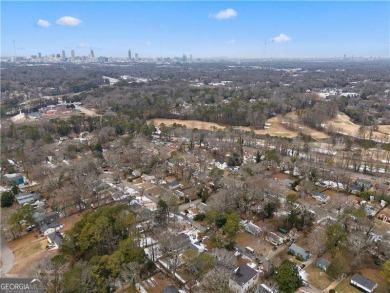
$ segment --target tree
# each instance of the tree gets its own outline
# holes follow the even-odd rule
[[[221,267],[218,266],[206,274],[202,280],[200,285],[201,291],[201,292],[210,293],[231,293],[232,291],[229,287],[229,279],[231,276],[231,271],[225,268]]]
[[[224,232],[225,233],[226,233],[229,239],[234,239],[235,236],[239,229],[240,219],[238,214],[234,212],[230,213],[227,213],[226,216],[226,222],[223,226],[222,228]]]
[[[11,207],[14,201],[14,194],[12,192],[6,191],[1,194],[1,207],[3,208],[7,207]]]
[[[273,279],[277,284],[281,292],[288,293],[292,293],[296,291],[297,289],[303,285],[303,282],[300,276],[296,265],[292,262],[288,260],[284,260],[280,266],[279,267],[276,274]]]
[[[166,201],[160,198],[157,204],[157,210],[155,218],[156,218],[157,223],[164,225],[167,223],[168,215],[168,205]]]
[[[327,243],[327,248],[332,251],[337,247],[342,245],[343,241],[346,239],[347,233],[340,224],[331,224],[326,227]]]
[[[261,212],[262,217],[265,218],[272,218],[277,208],[277,205],[273,202],[269,202],[265,204],[262,211]]]
[[[334,258],[331,263],[327,270],[327,274],[332,278],[334,279],[338,279],[343,274],[348,272],[350,268],[350,262],[347,254],[343,251],[337,253],[337,257]]]
[[[381,275],[386,281],[389,286],[390,286],[390,260],[388,260],[383,266],[383,270],[381,271]]]
[[[290,203],[296,203],[298,200],[299,199],[299,195],[295,193],[289,193],[286,198],[287,202]]]
[[[260,163],[261,162],[261,158],[262,156],[260,152],[258,151],[257,150],[255,161],[257,162],[255,163]]]
[[[34,222],[33,219],[34,208],[29,204],[23,206],[9,217],[8,224],[9,224],[14,237],[19,237],[21,233],[23,230],[23,225],[30,225]]]
[[[14,195],[17,195],[19,192],[20,191],[18,186],[17,185],[13,185],[11,189],[11,190]]]
[[[214,259],[210,254],[206,253],[199,253],[198,251],[191,249],[187,249],[183,254],[183,259],[187,265],[191,273],[196,274],[194,275],[199,276],[205,274],[209,269],[213,268],[215,264],[215,260]]]

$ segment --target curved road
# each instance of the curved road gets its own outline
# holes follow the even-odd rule
[[[1,248],[1,253],[2,265],[0,271],[0,277],[2,277],[13,267],[14,261],[14,257],[13,253],[9,247],[7,241],[2,232],[0,232],[1,234],[0,240]]]

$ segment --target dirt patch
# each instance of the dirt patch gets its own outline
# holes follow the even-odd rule
[[[84,213],[81,214],[79,213],[75,214],[74,214],[66,218],[60,220],[60,223],[64,225],[64,227],[61,231],[61,232],[65,232],[73,228],[74,225],[80,220],[81,220],[82,216]]]
[[[314,263],[313,263],[305,269],[305,273],[306,272],[308,276],[308,280],[310,284],[319,289],[323,290],[329,286],[332,282],[332,280],[327,276],[325,272],[316,267]]]
[[[268,134],[272,136],[279,136],[292,138],[298,136],[298,132],[286,129],[283,124],[283,118],[280,116],[276,116],[266,121],[271,126],[267,126],[270,128],[262,129],[253,129],[249,127],[241,126],[229,126],[221,125],[216,123],[193,120],[167,119],[160,118],[152,119],[155,125],[159,125],[163,123],[167,126],[171,126],[174,124],[180,124],[190,129],[194,129],[194,128],[213,131],[220,130],[224,130],[230,127],[244,131],[253,132],[260,135],[264,135]],[[324,133],[304,126],[300,130],[304,133],[310,134],[313,138],[318,139],[328,138],[329,136]]]
[[[266,256],[271,251],[273,246],[264,239],[263,237],[259,236],[257,237],[248,233],[244,232],[243,232],[236,234],[236,240],[239,246],[243,248],[247,247],[247,246],[251,247],[255,251],[257,255],[262,256]]]
[[[175,286],[175,284],[172,280],[161,273],[158,273],[152,277],[147,280],[143,281],[141,284],[144,289],[149,293],[158,293],[162,292],[163,289],[168,286],[171,285]]]
[[[337,117],[327,122],[327,127],[331,127],[336,130],[351,136],[358,137],[359,135],[359,129],[361,125],[356,124],[352,121],[351,121],[350,117],[345,114],[340,112],[337,116]],[[384,139],[386,135],[387,136],[390,135],[390,125],[381,125],[379,126],[378,127],[378,131],[373,131],[372,134],[372,139]],[[366,135],[367,137],[368,132],[368,130]]]
[[[344,280],[335,287],[335,291],[338,293],[361,293],[361,291],[360,291],[354,287],[350,285],[350,282],[352,278],[352,277],[353,276],[349,277]]]
[[[11,275],[19,277],[35,277],[38,269],[39,265],[40,262],[45,260],[45,259],[49,260],[57,254],[58,254],[58,250],[54,250],[50,251],[43,250],[21,260],[14,264],[13,268],[9,271],[7,275]]]

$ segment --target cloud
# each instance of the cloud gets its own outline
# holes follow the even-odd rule
[[[81,20],[71,16],[64,16],[60,18],[55,22],[59,25],[70,26],[75,26],[79,25],[82,21]]]
[[[77,48],[91,48],[91,46],[87,44],[81,43],[78,45],[77,44]]]
[[[41,27],[46,28],[50,27],[51,24],[49,22],[45,20],[39,19],[36,24],[37,26]]]
[[[150,41],[146,41],[143,43],[147,46],[149,46],[153,43]]]
[[[280,33],[279,35],[272,38],[272,41],[276,42],[274,43],[278,43],[287,42],[291,40],[291,38],[290,37],[283,33]]]
[[[228,41],[227,40],[226,44],[231,45],[235,44],[236,42],[237,41],[233,39]]]
[[[218,20],[223,20],[236,17],[238,13],[233,9],[229,8],[228,9],[219,11],[217,14],[212,15],[210,16]]]

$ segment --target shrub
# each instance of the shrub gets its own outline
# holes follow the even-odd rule
[[[195,214],[194,219],[196,221],[203,221],[205,219],[206,215],[204,213],[200,213],[196,215]]]
[[[11,207],[14,201],[14,196],[12,192],[6,191],[1,194],[1,206],[2,208],[7,207]]]

